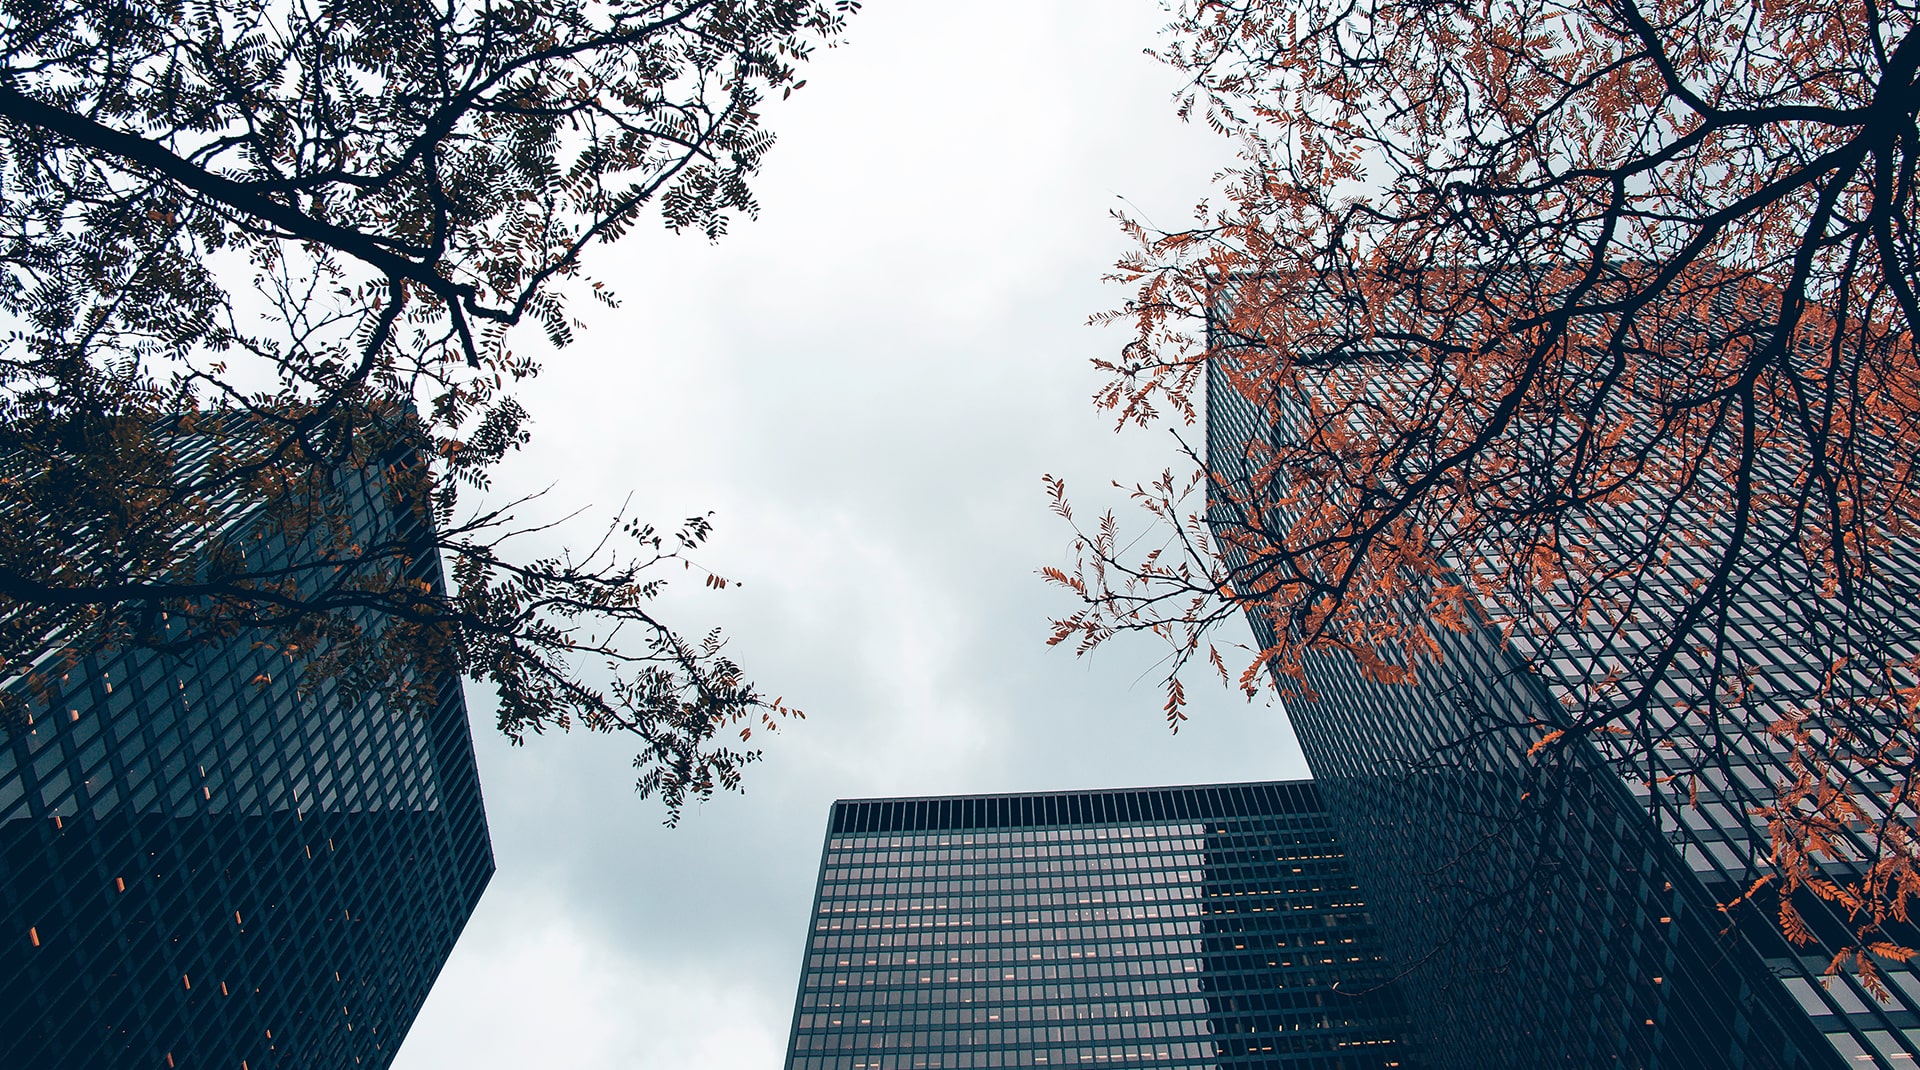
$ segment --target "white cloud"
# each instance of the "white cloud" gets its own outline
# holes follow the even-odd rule
[[[734,978],[726,960],[684,959],[665,971],[662,962],[625,955],[603,935],[576,925],[558,901],[538,903],[548,909],[491,926],[485,916],[534,903],[503,904],[497,899],[483,907],[477,931],[461,943],[395,1066],[438,1065],[471,1067],[591,1067],[646,1066],[701,1067],[710,1070],[756,1070],[777,1064],[786,1044],[786,1024],[761,991]]]
[[[1228,151],[1171,115],[1177,78],[1140,54],[1166,16],[1151,2],[873,4],[855,19],[850,43],[818,58],[804,91],[769,113],[780,140],[759,186],[764,212],[717,244],[639,229],[595,264],[626,302],[618,311],[581,309],[589,325],[573,349],[554,355],[527,398],[537,439],[503,474],[503,493],[556,484],[542,510],[592,504],[599,519],[631,492],[637,512],[659,521],[715,509],[718,534],[702,560],[746,585],[720,593],[677,584],[662,606],[684,628],[723,624],[754,679],[810,714],[769,741],[767,762],[750,770],[746,795],[714,799],[666,831],[654,806],[634,799],[623,740],[577,736],[504,746],[476,695],[477,743],[500,871],[395,1065],[401,1070],[549,1065],[579,1068],[776,1066],[784,1047],[827,809],[835,797],[1165,784],[1304,776],[1304,766],[1276,711],[1219,691],[1198,693],[1194,723],[1170,738],[1160,717],[1152,643],[1118,644],[1089,662],[1043,647],[1047,614],[1066,607],[1033,573],[1063,556],[1068,532],[1046,510],[1040,474],[1066,475],[1088,513],[1112,498],[1106,480],[1147,478],[1171,459],[1160,435],[1116,435],[1087,402],[1098,381],[1087,361],[1121,345],[1121,332],[1086,327],[1087,316],[1125,297],[1099,280],[1125,246],[1108,214],[1121,196],[1161,223],[1181,223]]]

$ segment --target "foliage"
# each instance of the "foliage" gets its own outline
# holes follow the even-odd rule
[[[581,270],[586,248],[618,237],[654,205],[670,228],[720,238],[734,214],[756,211],[749,183],[774,141],[760,123],[764,102],[805,85],[798,72],[816,46],[834,42],[856,0],[337,0],[107,0],[5,0],[0,6],[0,446],[8,521],[0,535],[0,671],[29,678],[49,643],[104,629],[113,641],[152,641],[139,620],[188,615],[202,637],[254,626],[310,656],[309,672],[358,672],[400,694],[436,658],[499,689],[501,728],[513,737],[573,723],[638,735],[641,793],[660,792],[675,818],[683,801],[732,784],[757,752],[713,743],[725,726],[749,733],[790,711],[748,685],[715,636],[686,640],[650,613],[661,570],[707,538],[705,517],[670,537],[624,521],[585,559],[516,560],[512,507],[461,507],[458,489],[488,490],[490,469],[527,440],[527,416],[512,389],[539,369],[507,348],[510,329],[530,319],[556,347],[572,339],[565,290],[614,300]],[[406,509],[431,509],[438,533],[374,539],[316,518],[366,470]],[[263,532],[304,553],[268,573],[247,566],[242,542]],[[451,566],[451,597],[423,585],[422,562],[440,556]],[[612,683],[590,684],[580,662],[606,664]]]
[[[1274,626],[1275,645],[1254,655],[1239,681],[1251,691],[1272,664],[1284,692],[1300,693],[1303,657],[1343,650],[1377,680],[1413,681],[1437,654],[1439,632],[1489,625],[1554,683],[1569,719],[1537,726],[1545,747],[1581,738],[1683,795],[1753,727],[1792,772],[1751,808],[1789,938],[1812,940],[1794,905],[1811,894],[1854,926],[1840,957],[1877,987],[1876,959],[1911,955],[1886,929],[1910,923],[1920,889],[1915,756],[1920,740],[1920,651],[1913,608],[1920,586],[1920,365],[1916,365],[1920,40],[1913,5],[1854,0],[1448,0],[1193,0],[1181,7],[1162,57],[1191,78],[1181,109],[1239,142],[1243,157],[1191,228],[1170,234],[1124,219],[1138,245],[1115,276],[1136,289],[1117,319],[1135,328],[1097,401],[1127,425],[1194,420],[1205,368],[1281,433],[1255,440],[1251,489],[1212,485],[1212,529],[1186,500],[1204,481],[1170,474],[1134,494],[1171,536],[1147,555],[1129,554],[1111,518],[1077,536],[1078,570],[1050,572],[1084,604],[1057,622],[1053,641],[1095,646],[1119,632],[1149,630],[1172,644],[1168,716],[1182,717],[1181,673],[1197,658],[1227,672],[1210,634],[1242,608]],[[1548,666],[1552,653],[1577,634],[1597,644],[1579,664]],[[1769,618],[1789,634],[1753,634]]]

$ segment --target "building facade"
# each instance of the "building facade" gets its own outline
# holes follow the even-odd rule
[[[1602,738],[1537,752],[1544,728],[1566,721],[1564,697],[1644,659],[1644,633],[1594,617],[1592,626],[1529,631],[1524,620],[1509,639],[1483,622],[1433,630],[1440,651],[1415,684],[1380,683],[1344,652],[1309,655],[1303,669],[1313,700],[1289,700],[1289,717],[1362,883],[1369,888],[1389,955],[1413,964],[1415,1033],[1441,1065],[1465,1067],[1913,1067],[1920,1048],[1920,976],[1888,962],[1886,991],[1877,996],[1855,977],[1825,975],[1849,922],[1825,903],[1795,899],[1815,932],[1811,945],[1790,944],[1765,899],[1735,904],[1771,866],[1765,822],[1758,814],[1789,767],[1783,745],[1766,728],[1821,675],[1803,662],[1801,601],[1814,596],[1791,556],[1775,554],[1754,589],[1772,593],[1733,605],[1723,655],[1741,665],[1745,693],[1704,728],[1680,712],[1713,683],[1684,658],[1647,716],[1656,747],[1627,749]],[[1250,398],[1219,369],[1227,349],[1209,367],[1206,417],[1211,521],[1236,573],[1250,568],[1248,525],[1286,523],[1283,516],[1249,520],[1248,509],[1282,499],[1263,466],[1273,443],[1295,433],[1296,403],[1286,398]],[[1676,539],[1672,593],[1685,595],[1691,558]],[[1410,621],[1425,609],[1411,601],[1377,610]],[[1273,624],[1250,613],[1258,642],[1273,643]],[[1689,528],[1710,534],[1717,518],[1697,517]]]
[[[460,681],[446,675],[425,717],[392,711],[376,696],[347,692],[328,680],[304,691],[283,652],[244,633],[230,640],[166,651],[147,647],[92,650],[58,677],[58,686],[33,694],[28,717],[0,741],[0,1062],[11,1070],[89,1067],[163,1068],[386,1067],[494,870]],[[374,538],[418,519],[392,506],[378,473],[354,478],[337,503],[357,531]],[[441,587],[437,556],[426,553],[415,577]]]
[[[1246,1070],[1352,1070],[1423,1065],[1404,1043],[1405,1008],[1382,955],[1363,897],[1310,781],[1048,794],[840,801],[831,814],[790,1039],[787,1070],[940,1070],[944,1068],[1077,1066]]]

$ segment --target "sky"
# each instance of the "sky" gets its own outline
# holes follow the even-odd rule
[[[869,0],[842,44],[809,64],[806,88],[767,114],[780,139],[757,183],[762,212],[716,244],[641,226],[588,264],[623,300],[618,310],[575,305],[587,328],[524,393],[536,437],[498,473],[500,496],[551,487],[533,514],[584,513],[562,532],[585,542],[620,504],[661,523],[712,510],[717,532],[699,560],[740,585],[710,592],[692,576],[667,592],[662,611],[685,631],[721,625],[756,684],[808,713],[770,739],[742,794],[716,795],[668,830],[657,802],[637,799],[626,740],[584,733],[536,738],[516,749],[495,732],[484,688],[468,692],[498,871],[393,1065],[399,1070],[540,1066],[774,1068],[783,1058],[829,805],[837,798],[1118,787],[1306,777],[1279,706],[1215,687],[1193,689],[1192,720],[1173,736],[1163,720],[1155,643],[1116,641],[1086,660],[1044,645],[1049,616],[1072,608],[1035,570],[1068,563],[1069,529],[1048,511],[1041,475],[1064,476],[1084,517],[1124,500],[1108,483],[1144,481],[1177,459],[1167,430],[1120,433],[1088,400],[1102,380],[1089,361],[1119,349],[1125,329],[1088,326],[1089,315],[1122,303],[1126,290],[1100,280],[1127,245],[1110,213],[1120,207],[1169,228],[1187,221],[1231,147],[1173,115],[1178,76],[1143,54],[1169,17],[1155,0],[929,3]]]

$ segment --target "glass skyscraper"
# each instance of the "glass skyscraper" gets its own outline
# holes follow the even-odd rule
[[[424,718],[390,710],[377,696],[347,692],[328,680],[304,693],[284,652],[245,634],[172,652],[147,646],[92,650],[57,678],[51,694],[32,692],[30,718],[0,738],[0,1060],[8,1070],[99,1068],[370,1068],[388,1065],[490,877],[493,864],[460,682],[447,674]],[[388,536],[420,518],[395,507],[378,472],[350,476],[335,505],[364,536]],[[414,577],[441,589],[438,559],[423,554]]]
[[[790,1041],[787,1070],[942,1070],[946,1068],[1074,1066],[1248,1070],[1351,1070],[1421,1065],[1404,1042],[1405,1008],[1382,955],[1369,912],[1311,782],[1293,782],[1066,793],[840,801],[832,808]]]
[[[1661,687],[1644,728],[1659,745],[1627,752],[1601,735],[1535,760],[1529,749],[1567,715],[1560,699],[1634,666],[1647,633],[1588,615],[1592,627],[1530,632],[1523,621],[1508,643],[1494,627],[1433,628],[1439,655],[1412,685],[1373,680],[1345,653],[1310,654],[1303,667],[1313,699],[1289,700],[1290,719],[1360,880],[1369,890],[1388,954],[1410,964],[1415,1036],[1437,1065],[1460,1067],[1913,1067],[1920,1048],[1920,975],[1887,962],[1888,992],[1878,998],[1853,976],[1824,976],[1851,926],[1830,904],[1796,898],[1816,937],[1809,947],[1791,944],[1764,903],[1732,905],[1771,864],[1762,808],[1789,767],[1782,743],[1766,727],[1823,672],[1796,651],[1808,581],[1787,553],[1754,570],[1774,599],[1750,598],[1730,609],[1733,627],[1718,649],[1748,668],[1742,702],[1718,709],[1710,726],[1679,713],[1710,685],[1688,654]],[[1257,567],[1247,551],[1260,532],[1287,524],[1279,486],[1262,483],[1271,443],[1296,433],[1301,407],[1291,398],[1247,398],[1219,368],[1227,349],[1209,367],[1206,419],[1211,521],[1238,584]],[[1670,595],[1688,592],[1689,544],[1675,539]],[[1329,371],[1330,389],[1366,390],[1365,365]],[[1259,643],[1276,639],[1271,621],[1249,614]],[[1410,620],[1425,609],[1411,601],[1378,609]],[[1716,517],[1686,518],[1694,532],[1711,532]]]

